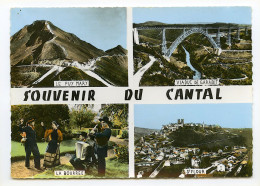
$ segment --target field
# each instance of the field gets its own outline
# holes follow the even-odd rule
[[[35,175],[33,178],[76,178],[85,178],[83,179],[89,178],[101,178],[99,177],[98,177],[97,170],[96,168],[90,168],[90,170],[88,171],[86,171],[86,175],[82,176],[68,176],[64,177],[60,176],[54,176],[54,170],[72,170],[74,169],[69,162],[68,164],[55,167],[55,169],[45,171],[45,172]],[[120,163],[113,159],[107,159],[106,162],[106,176],[103,178],[128,178],[128,164],[124,163]]]
[[[74,170],[73,166],[69,163],[70,155],[64,155],[67,154],[74,154],[75,147],[74,146],[76,140],[67,140],[62,142],[60,150],[61,154],[61,165],[55,167],[51,169],[40,172],[33,168],[34,163],[33,162],[33,156],[31,156],[31,169],[27,169],[24,167],[25,153],[24,146],[19,142],[12,141],[11,156],[12,161],[11,166],[12,171],[11,172],[11,176],[14,178],[37,178],[43,179],[56,178],[60,179],[65,177],[58,176],[54,176],[54,170]],[[108,149],[108,156],[106,159],[106,174],[105,178],[128,178],[128,164],[119,162],[116,158],[113,149]],[[86,175],[82,176],[66,176],[66,178],[98,178],[97,167],[92,167],[86,171]],[[37,143],[41,156],[41,166],[43,163],[43,156],[48,143],[46,141]],[[122,143],[123,140],[117,139]],[[111,140],[110,147],[113,142]]]
[[[12,141],[11,144],[11,156],[12,158],[23,157],[25,156],[25,150],[23,145],[19,142]],[[70,152],[75,150],[75,145],[76,140],[69,140],[61,142],[60,151],[62,153]],[[41,156],[42,155],[44,155],[46,149],[48,144],[47,142],[41,142],[37,143]]]

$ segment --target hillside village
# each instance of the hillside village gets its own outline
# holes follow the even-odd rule
[[[154,132],[148,135],[143,136],[138,140],[136,140],[135,147],[135,171],[138,178],[146,177],[155,178],[163,177],[165,178],[174,177],[178,178],[193,177],[229,177],[250,175],[250,171],[246,173],[244,172],[248,170],[249,155],[250,149],[244,145],[237,145],[229,146],[224,144],[231,144],[224,141],[229,140],[238,139],[238,135],[230,132],[229,130],[221,128],[219,125],[209,125],[202,123],[184,123],[184,119],[178,119],[178,123],[171,123],[167,125],[163,125],[159,132]],[[178,132],[183,130],[199,132],[200,131],[204,131],[204,136],[209,137],[210,140],[204,141],[204,143],[196,144],[187,144],[187,146],[176,146],[173,136],[178,134]],[[204,148],[208,144],[216,144],[217,148]],[[187,132],[186,138],[189,139],[191,137]],[[220,136],[220,138],[212,138],[212,136]],[[223,146],[217,146],[220,142]],[[224,136],[228,137],[226,139],[222,137]]]

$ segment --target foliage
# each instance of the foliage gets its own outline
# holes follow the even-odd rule
[[[123,130],[122,135],[123,140],[124,139],[128,138],[128,131],[127,130]]]
[[[108,141],[108,149],[113,149],[116,145],[116,143],[112,141]]]
[[[112,136],[116,137],[117,135],[117,131],[116,130],[112,130],[111,133]]]
[[[252,169],[252,161],[247,161],[249,162],[245,165],[246,166],[242,168],[241,171],[238,176],[245,177],[251,177],[253,172]]]
[[[226,172],[219,172],[215,171],[213,174],[213,177],[224,177],[226,174]]]
[[[109,117],[112,122],[113,122],[114,126],[114,128],[120,128],[120,129],[124,128],[128,126],[128,104],[109,104],[102,108],[101,109],[101,115],[102,117],[105,116]]]
[[[212,128],[205,128],[203,133],[199,130],[191,129],[183,127],[176,131],[171,133],[168,137],[172,140],[174,140],[173,143],[174,146],[182,146],[195,147],[193,146],[199,147],[201,151],[205,150],[206,151],[215,151],[215,152],[219,149],[224,149],[225,146],[245,146],[249,145],[246,142],[246,137],[240,133],[236,135],[233,133],[226,133],[223,128],[218,128],[214,129],[214,127]],[[253,135],[248,132],[248,136]],[[243,129],[239,130],[242,131]],[[212,131],[215,130],[215,132]]]
[[[50,70],[50,67],[32,67],[28,66],[20,67],[22,66],[18,67],[15,66],[11,68],[11,85],[12,89],[14,87],[29,86],[40,77]]]
[[[91,110],[87,108],[87,105],[79,105],[82,107],[78,108],[73,108],[70,113],[70,125],[73,126],[79,127],[81,131],[82,126],[83,127],[90,128],[94,126],[95,124],[93,123],[94,117],[95,119],[96,114],[91,111]]]
[[[16,141],[20,141],[21,138],[18,130],[18,126],[20,119],[24,118],[24,125],[28,120],[33,119],[35,119],[35,129],[37,136],[37,140],[41,140],[44,134],[43,135],[44,132],[41,126],[40,127],[40,122],[44,122],[46,127],[47,128],[51,128],[51,123],[52,121],[56,121],[60,126],[62,133],[66,132],[64,129],[68,123],[69,117],[69,109],[67,105],[12,105],[11,108],[11,131],[12,129],[11,139]]]
[[[124,145],[118,145],[114,148],[115,156],[116,156],[118,161],[121,162],[123,162],[128,163],[129,161],[129,156],[128,147]]]
[[[211,165],[210,161],[210,157],[209,156],[205,156],[207,157],[203,157],[201,160],[201,164],[200,167],[203,168],[209,167]]]

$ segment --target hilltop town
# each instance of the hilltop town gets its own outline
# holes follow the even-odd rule
[[[230,129],[223,128],[218,125],[209,125],[202,123],[184,123],[184,119],[178,119],[178,123],[171,123],[167,125],[163,125],[159,132],[153,132],[145,135],[136,140],[135,145],[135,170],[137,178],[174,178],[197,177],[244,177],[252,175],[252,164],[251,159],[252,154],[250,145],[246,144],[244,137],[240,134],[235,133]],[[240,133],[243,133],[242,128]]]

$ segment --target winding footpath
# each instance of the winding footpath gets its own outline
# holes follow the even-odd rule
[[[134,86],[137,87],[138,87],[142,78],[144,74],[153,64],[156,60],[154,57],[155,56],[149,56],[150,60],[151,61],[144,66],[137,72],[135,73],[133,78],[134,82]]]
[[[55,44],[60,47],[63,51],[64,54],[67,58],[68,55],[66,49],[62,46],[56,42],[55,43],[55,39],[58,37],[56,36],[55,35],[48,22],[46,20],[45,24],[50,33],[54,35],[54,37],[49,41],[47,41]]]
[[[36,84],[40,83],[42,81],[47,77],[54,72],[56,72],[56,75],[65,69],[65,67],[63,67],[55,65],[56,66],[52,66],[54,67],[52,68],[42,76],[34,82],[32,83],[33,85]]]

